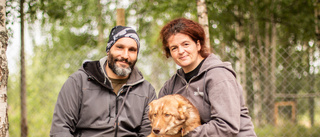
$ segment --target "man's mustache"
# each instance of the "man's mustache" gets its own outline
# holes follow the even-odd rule
[[[130,65],[131,67],[132,63],[133,62],[129,62],[128,59],[122,58],[117,58],[116,60],[115,58],[115,63],[117,61],[124,62]]]

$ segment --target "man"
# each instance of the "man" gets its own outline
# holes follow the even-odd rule
[[[117,26],[111,30],[106,50],[108,55],[98,61],[85,62],[82,67],[68,78],[60,91],[54,112],[50,134],[51,137],[70,137],[74,136],[93,137],[103,137],[142,136],[146,136],[150,134],[151,130],[150,122],[148,119],[148,105],[152,100],[156,99],[156,94],[152,85],[144,79],[140,71],[135,66],[140,45],[137,33],[131,27]]]

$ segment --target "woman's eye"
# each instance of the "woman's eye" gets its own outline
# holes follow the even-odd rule
[[[158,115],[156,114],[152,115],[155,117]]]
[[[177,48],[173,47],[175,48],[171,48],[171,51],[176,51]]]
[[[165,114],[165,117],[169,117],[171,115],[169,114]]]

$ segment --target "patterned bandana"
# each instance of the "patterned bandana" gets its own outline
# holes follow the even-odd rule
[[[139,51],[140,44],[139,41],[139,37],[135,30],[130,27],[120,26],[115,26],[111,31],[109,37],[108,44],[107,42],[106,52],[108,52],[112,46],[116,43],[117,40],[124,37],[128,37],[134,39],[136,41],[138,49],[138,53]]]

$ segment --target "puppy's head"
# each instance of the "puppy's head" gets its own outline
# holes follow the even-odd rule
[[[186,121],[187,117],[186,115],[188,107],[189,106],[185,105],[184,100],[179,97],[182,95],[168,95],[156,100],[152,101],[149,105],[149,118],[151,122],[152,130],[153,133],[157,135],[173,135],[178,134],[181,130],[183,126],[183,123]]]

